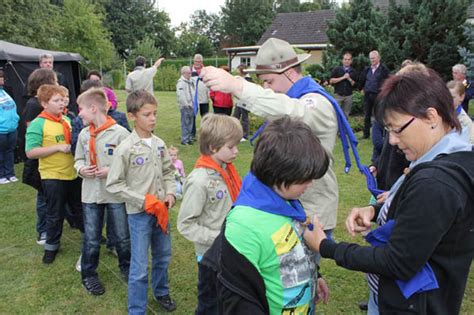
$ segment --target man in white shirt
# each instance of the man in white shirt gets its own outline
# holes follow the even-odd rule
[[[135,66],[134,71],[128,74],[125,88],[128,94],[134,91],[143,89],[153,95],[153,79],[156,74],[157,70],[164,58],[159,58],[150,68],[146,68],[146,59],[142,56],[138,56],[135,61]]]

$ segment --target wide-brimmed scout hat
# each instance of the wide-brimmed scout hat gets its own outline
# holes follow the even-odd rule
[[[249,73],[261,74],[272,73],[281,74],[290,68],[300,64],[310,58],[311,54],[301,54],[297,55],[292,47],[288,42],[275,38],[270,38],[266,41],[265,41],[258,51],[256,58],[256,68],[252,69],[245,69],[244,72]]]

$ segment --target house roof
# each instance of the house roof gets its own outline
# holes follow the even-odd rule
[[[82,59],[81,55],[76,53],[63,52],[40,49],[20,45],[1,40],[0,41],[0,60],[33,62],[38,62],[38,57],[42,54],[48,53],[54,56],[54,62],[69,61],[81,61]]]
[[[284,40],[294,45],[301,44],[324,44],[328,43],[328,39],[326,35],[327,25],[327,21],[335,19],[335,11],[331,10],[319,10],[317,11],[303,12],[281,13],[277,14],[272,23],[267,29],[258,42],[257,45],[263,44],[268,38],[273,37]]]
[[[468,7],[467,14],[467,18],[470,19],[474,19],[474,4],[472,4]]]

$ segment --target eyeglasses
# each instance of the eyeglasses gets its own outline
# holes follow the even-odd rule
[[[412,117],[410,120],[399,128],[395,129],[391,128],[387,126],[384,126],[384,128],[387,132],[392,133],[396,135],[398,135],[402,133],[416,118],[417,117]]]

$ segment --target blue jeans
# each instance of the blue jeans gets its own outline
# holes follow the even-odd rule
[[[130,238],[129,234],[127,216],[124,203],[119,203],[99,204],[93,203],[83,203],[84,231],[81,266],[81,274],[83,279],[93,276],[98,276],[96,271],[99,262],[100,244],[104,219],[105,210],[107,209],[108,225],[118,256],[120,270],[127,273],[130,265]]]
[[[164,234],[161,229],[157,224],[156,217],[143,213],[129,214],[128,219],[131,243],[131,260],[128,287],[128,310],[129,314],[146,314],[148,282],[148,251],[151,246],[152,262],[152,288],[154,296],[163,296],[169,294],[168,268],[171,257],[171,241],[170,234]]]
[[[198,282],[197,286],[198,292],[198,304],[194,315],[218,315],[217,286],[217,273],[210,268],[198,262]]]
[[[367,310],[367,314],[370,315],[379,315],[378,302],[378,298],[376,294],[369,289],[368,312]]]
[[[81,232],[83,229],[82,208],[81,199],[81,192],[75,188],[77,188],[77,179],[73,180],[67,180],[47,179],[42,181],[42,187],[47,203],[47,223],[46,227],[47,239],[44,249],[51,251],[58,250],[60,246],[60,240],[62,233],[66,205],[67,203],[75,216],[77,221],[82,227]]]
[[[46,199],[46,197],[42,189],[37,191],[36,207],[37,217],[36,229],[38,234],[40,234],[44,232],[46,232],[47,226],[47,213],[48,209]]]
[[[180,109],[181,115],[181,142],[185,143],[189,142],[193,140],[193,136],[192,132],[194,117],[194,111],[192,107],[183,107]]]
[[[17,134],[16,130],[9,133],[4,134],[0,134],[0,178],[6,178],[8,179],[15,176],[14,169],[14,152],[16,144]]]

